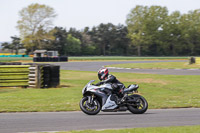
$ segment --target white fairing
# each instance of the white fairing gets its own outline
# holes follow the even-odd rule
[[[102,111],[104,110],[115,109],[118,105],[114,102],[116,101],[111,101],[110,97],[111,99],[111,94],[107,99],[105,104],[103,105],[102,110]]]
[[[93,80],[92,80],[82,89],[82,93],[86,92],[84,91],[97,92],[97,90],[95,89],[102,88],[112,89],[112,88],[111,84],[104,84],[100,86],[91,85],[93,84],[91,83],[95,81]],[[107,99],[105,104],[103,105],[102,110],[102,111],[107,110],[111,110],[116,108],[117,107],[119,106],[114,102],[116,101],[113,101],[109,98],[111,98],[111,94]],[[103,92],[99,92],[97,93],[101,93]]]
[[[93,89],[102,88],[112,89],[112,88],[111,84],[104,84],[100,86],[97,86],[90,84],[95,81],[94,80],[90,81],[83,89],[82,92],[83,94],[85,87],[87,91],[95,92],[97,91]]]

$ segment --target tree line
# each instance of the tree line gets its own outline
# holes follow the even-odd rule
[[[102,23],[91,28],[87,27],[81,30],[79,30],[72,28],[67,29],[62,27],[52,27],[52,18],[56,18],[56,14],[52,8],[45,5],[32,4],[27,7],[22,9],[20,13],[21,18],[18,22],[18,28],[20,32],[20,37],[12,37],[12,43],[2,43],[4,48],[17,50],[22,47],[26,48],[27,53],[31,53],[35,50],[38,49],[57,50],[60,55],[69,55],[73,56],[82,55],[126,55],[149,56],[175,56],[200,55],[200,9],[190,11],[186,14],[182,14],[178,11],[172,12],[171,15],[166,7],[156,6],[137,6],[130,11],[127,16],[126,25],[119,24],[118,26],[111,23],[104,24]],[[43,14],[40,13],[42,10]]]

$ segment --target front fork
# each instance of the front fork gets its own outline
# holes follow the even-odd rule
[[[92,105],[93,104],[94,96],[94,95],[90,96],[86,96],[88,97],[88,103]]]

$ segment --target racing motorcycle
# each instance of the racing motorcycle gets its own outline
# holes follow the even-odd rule
[[[145,113],[148,108],[148,104],[145,98],[143,96],[133,93],[136,93],[139,86],[133,84],[128,86],[127,88],[123,89],[123,95],[120,99],[113,91],[113,87],[112,84],[107,83],[99,86],[96,86],[92,84],[95,80],[91,80],[91,81],[87,83],[87,84],[82,90],[83,97],[80,102],[80,109],[85,113],[89,115],[95,115],[99,113],[100,111],[107,112],[127,111],[128,110],[134,114],[140,114]]]

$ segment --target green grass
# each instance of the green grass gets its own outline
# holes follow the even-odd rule
[[[37,89],[9,88],[0,88],[0,112],[12,112],[47,111],[72,111],[79,110],[79,102],[82,97],[81,91],[85,84],[89,81],[93,79],[97,80],[97,73],[95,72],[75,71],[61,70],[61,83],[62,87],[58,88],[41,89]],[[199,76],[195,75],[186,75],[188,76],[180,75],[165,75],[143,74],[138,74],[130,73],[132,74],[122,73],[111,73],[114,75],[122,82],[126,85],[138,83],[140,87],[138,92],[146,98],[149,103],[149,108],[166,108],[189,107],[200,107],[200,97],[199,93],[200,91]]]
[[[196,68],[194,69],[200,68],[200,64],[195,64],[189,65],[189,63],[187,62],[158,62],[154,63],[138,63],[122,64],[110,65],[106,67],[113,67],[128,68],[134,68],[149,69],[177,69],[175,68],[184,69],[192,69]]]
[[[196,133],[200,132],[200,126],[198,125],[194,126],[180,126],[174,127],[176,126],[170,127],[157,127],[141,128],[124,129],[114,130],[116,129],[108,130],[89,130],[77,131],[57,132],[60,133]]]
[[[80,61],[89,60],[93,61],[97,60],[95,61],[102,60],[175,60],[179,59],[184,60],[188,59],[188,57],[142,57],[126,56],[81,56],[79,57],[69,57],[69,60],[72,61]]]
[[[0,57],[0,62],[8,62],[19,61],[23,62],[24,61],[32,61],[32,57]]]

